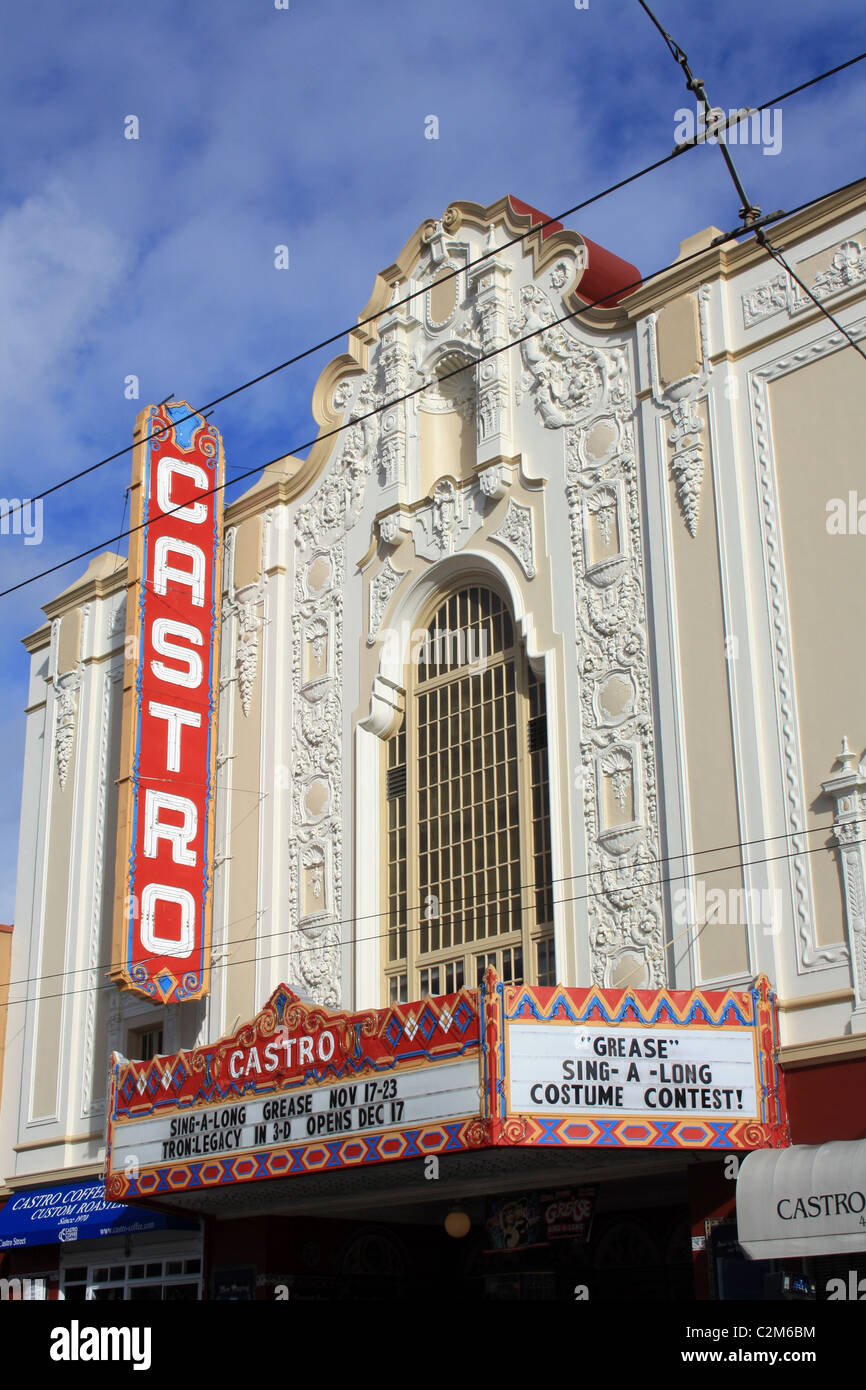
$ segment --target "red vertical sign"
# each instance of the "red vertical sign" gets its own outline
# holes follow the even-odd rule
[[[215,692],[220,597],[223,454],[219,433],[180,401],[147,408],[139,416],[135,433],[142,439],[134,454],[132,525],[129,565],[123,744],[113,979],[157,1002],[192,1000],[207,992],[212,896],[213,806],[216,724]]]

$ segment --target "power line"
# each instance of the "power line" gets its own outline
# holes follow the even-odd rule
[[[439,283],[443,283],[531,236],[596,203],[673,161],[700,142],[685,141],[668,154],[578,203],[533,225],[524,232],[462,266],[439,276]],[[211,400],[174,423],[180,424],[205,412],[298,363],[326,347],[334,345],[353,332],[374,322],[385,313],[406,305],[427,291],[425,287],[348,326]],[[147,443],[155,435],[149,435],[131,443],[45,489],[27,500],[28,504],[43,499],[127,454],[139,444]],[[762,103],[755,109],[759,111],[778,104],[866,59],[865,51]],[[730,121],[718,126],[718,130],[737,124],[748,116],[738,114]],[[23,509],[24,501],[8,511],[10,516]],[[847,188],[860,180],[854,180]]]
[[[678,859],[687,859],[709,854],[716,854],[782,839],[793,839],[834,829],[832,824],[813,826],[803,831],[782,833],[708,848],[652,858],[651,865],[660,865]],[[795,858],[799,855],[823,851],[830,852],[839,847],[832,844],[790,850],[785,854],[758,859],[739,860],[732,864],[711,867],[705,871],[709,874],[718,874],[734,868],[744,868]],[[85,966],[66,971],[52,972],[31,977],[23,977],[9,982],[8,987],[38,984],[49,979],[67,978],[80,973],[89,973],[93,970],[103,972],[123,965],[122,961],[110,961],[92,966]],[[549,880],[540,884],[521,885],[517,891],[521,894],[537,896],[561,884],[594,877],[604,878],[605,870],[593,870]],[[326,925],[333,927],[356,926],[361,922],[376,921],[391,914],[390,908],[383,911],[338,919]],[[457,910],[466,911],[511,899],[514,893],[503,895],[485,895],[459,904]],[[662,885],[689,880],[697,875],[692,870],[686,873],[644,880],[644,886]],[[605,896],[604,890],[590,890],[585,893],[566,898],[553,899],[554,905],[584,901]],[[387,939],[391,929],[365,937],[353,936],[339,943],[340,947],[355,944],[360,940],[367,942]],[[271,956],[259,956],[229,963],[234,965],[278,958],[284,954],[292,956],[300,953],[300,949],[285,953],[279,952]],[[256,937],[256,943],[286,935],[293,929],[290,925]],[[60,998],[91,990],[89,985],[76,989],[64,990],[59,995],[37,996],[33,998]],[[463,946],[483,947],[487,945],[496,948],[496,936],[473,943],[465,942]],[[424,923],[417,926],[404,926],[407,932],[421,932]],[[407,913],[422,912],[421,904],[406,908]],[[236,921],[259,915],[261,909],[255,909]],[[140,964],[149,964],[160,957],[144,957]],[[533,904],[529,903],[520,907],[521,914],[532,909]],[[25,1003],[33,1000],[24,999],[10,1002]],[[213,949],[225,949],[227,942]]]
[[[514,339],[436,377],[439,384],[480,363],[491,359],[581,315],[619,295],[623,295],[676,267],[680,268],[705,253],[707,248],[701,248],[684,257],[680,257],[655,271],[650,275],[606,291],[599,299],[588,302]],[[291,446],[289,450],[264,464],[259,464],[241,473],[237,477],[195,494],[186,502],[161,514],[167,517],[182,510],[192,502],[208,498],[253,476],[258,476],[279,464],[288,456],[339,434],[429,389],[431,382],[425,379],[421,384],[307,441]],[[110,536],[96,544],[1,591],[0,598],[5,597],[117,542],[121,537]],[[857,180],[809,200],[789,211],[779,211],[761,220],[765,224],[790,217],[862,181]],[[752,233],[752,228],[737,228],[715,239],[715,246]],[[122,533],[127,537],[142,529],[149,523],[144,520]]]
[[[852,336],[796,274],[777,248],[773,247],[767,238],[764,228],[769,220],[775,220],[775,214],[772,218],[761,217],[761,209],[749,199],[726,140],[722,138],[717,141],[730,176],[741,202],[740,215],[744,232],[754,232],[758,242],[788,273],[804,291],[812,302],[843,336],[851,347],[866,361],[866,354]],[[686,54],[661,24],[645,0],[637,0],[660,33],[674,60],[683,71],[687,89],[693,93],[703,108],[705,128],[709,128],[710,120],[720,109],[712,107],[703,81],[694,77]],[[714,129],[721,131],[722,125],[714,123]],[[721,242],[724,238],[717,238],[714,244]]]
[[[838,330],[859,355],[866,360],[866,353],[850,333],[816,296],[813,292],[797,274],[778,248],[774,247],[766,237],[763,228],[759,228],[756,232],[757,239],[771,257],[785,269],[790,277],[798,284],[812,302],[829,320]]]

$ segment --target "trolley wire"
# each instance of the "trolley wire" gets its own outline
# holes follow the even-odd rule
[[[444,283],[511,247],[608,197],[669,163],[702,142],[698,139],[680,143],[668,154],[615,182],[593,195],[550,217],[544,217],[524,232],[454,270],[441,274],[439,282]],[[341,341],[348,335],[373,323],[384,314],[406,305],[426,292],[426,287],[415,291],[336,332],[270,368],[252,377],[202,405],[176,421],[176,426],[197,417],[324,349]],[[54,493],[124,456],[137,446],[157,437],[156,432],[133,442],[57,482],[27,500],[28,505]],[[760,111],[779,104],[866,59],[864,51],[763,102],[754,109]],[[719,133],[750,118],[750,113],[738,113],[713,127]],[[10,516],[25,506],[23,501],[9,511]],[[231,486],[241,479],[231,479]],[[168,395],[160,404],[172,398]]]
[[[487,361],[569,321],[576,319],[613,298],[630,292],[674,268],[680,269],[690,261],[704,255],[707,248],[701,248],[684,257],[680,257],[653,272],[650,277],[642,277],[612,289],[608,287],[604,295],[552,319],[498,347],[480,354],[469,363],[465,363],[435,376],[437,384],[445,381],[480,363]],[[317,443],[336,436],[428,390],[433,382],[433,378],[425,378],[419,385],[308,440],[292,446],[289,450],[263,464],[258,464],[231,479],[199,492],[183,503],[161,514],[168,517],[194,503],[208,498],[251,477],[258,476],[284,462],[286,458]],[[0,600],[122,539],[113,535],[65,559],[0,591]],[[788,211],[780,210],[761,219],[763,225],[790,217],[860,182],[856,181],[805,202]],[[753,233],[753,228],[739,227],[716,238],[714,244],[719,245]],[[145,519],[123,532],[123,536],[131,536],[150,523]]]
[[[747,868],[794,859],[801,855],[832,851],[839,847],[832,844],[809,846],[790,850],[782,854],[753,859],[741,859],[725,865],[715,865],[705,871],[709,874],[718,874],[739,868]],[[677,859],[694,857],[700,854],[723,853],[728,849],[780,839],[795,838],[832,829],[832,825],[810,827],[807,831],[789,832],[702,850],[655,858],[649,863],[659,864]],[[9,987],[39,984],[45,980],[68,977],[78,973],[104,972],[120,966],[123,962],[111,962],[87,966],[68,971],[47,973],[39,976],[23,977],[9,983]],[[593,870],[585,873],[570,875],[540,884],[522,885],[515,891],[534,897],[549,890],[557,884],[597,876],[602,879],[607,875],[605,870]],[[46,999],[57,999],[97,990],[114,988],[114,981],[104,986],[87,984],[77,988],[65,989],[56,994],[38,994],[24,999],[8,1000],[6,1007]],[[276,959],[288,959],[303,952],[304,946],[263,956],[259,955],[234,961],[211,963],[205,967],[206,971]],[[624,892],[633,886],[652,887],[687,881],[698,876],[691,870],[686,873],[656,878],[641,877],[639,881],[632,884],[618,885]],[[351,945],[386,940],[391,933],[391,928],[383,932],[348,936],[331,944],[331,949],[338,950]],[[390,915],[390,908],[377,913],[346,917],[325,924],[330,927],[357,926],[359,922],[379,919]],[[553,898],[553,907],[606,897],[608,892],[604,888],[561,898]],[[453,950],[477,949],[488,950],[498,948],[501,934],[482,938],[474,942],[465,942],[454,945]],[[461,912],[511,899],[516,893],[494,896],[484,895],[479,902],[468,904],[461,902],[456,909]],[[255,936],[255,944],[276,937],[288,935],[293,929],[293,923],[277,930]],[[398,929],[411,934],[419,933],[439,917],[419,922],[418,926],[402,926]],[[230,943],[225,941],[212,944],[212,953],[234,949]],[[255,909],[227,926],[261,915],[263,909]],[[520,914],[534,910],[534,903],[521,904]],[[148,964],[160,957],[144,957],[138,964]],[[406,910],[419,913],[423,908],[419,905]],[[852,840],[851,845],[866,844],[866,840]],[[767,890],[743,890],[744,893]]]
[[[843,336],[851,347],[866,361],[866,353],[826,306],[796,274],[779,249],[772,246],[766,235],[765,228],[768,222],[776,219],[775,214],[762,218],[760,207],[750,201],[726,140],[717,139],[718,145],[741,203],[740,214],[743,232],[754,232],[758,242],[803,290],[812,302]],[[682,70],[688,90],[693,93],[703,109],[705,128],[709,128],[710,120],[721,109],[712,107],[703,80],[694,77],[686,53],[663,27],[645,0],[637,0],[661,35],[674,60]],[[729,233],[714,239],[714,245],[726,240]],[[727,123],[723,126],[714,122],[714,130],[719,131],[727,128]]]

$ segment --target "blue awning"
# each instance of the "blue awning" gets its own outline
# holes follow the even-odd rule
[[[197,1221],[106,1200],[103,1182],[98,1180],[73,1182],[45,1189],[18,1192],[9,1197],[0,1214],[0,1251],[56,1243],[65,1243],[159,1230],[198,1230]]]

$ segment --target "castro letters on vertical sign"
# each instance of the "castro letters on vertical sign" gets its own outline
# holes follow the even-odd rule
[[[131,551],[127,622],[127,655],[135,660],[135,678],[125,693],[124,740],[129,769],[126,825],[120,843],[125,894],[122,909],[123,939],[116,979],[148,997],[161,1001],[197,998],[205,992],[211,899],[212,813],[215,720],[213,691],[220,572],[222,449],[219,433],[179,402],[145,411],[138,421],[146,441],[137,448],[139,544]]]

